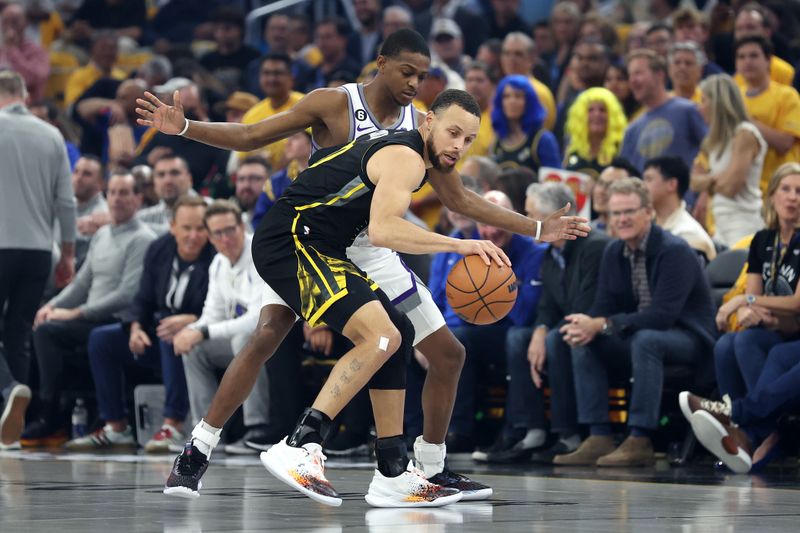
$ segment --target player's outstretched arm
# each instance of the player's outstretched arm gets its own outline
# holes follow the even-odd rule
[[[145,91],[145,97],[137,99],[137,122],[141,125],[153,127],[166,134],[173,135],[181,134],[190,139],[224,149],[240,151],[251,151],[288,137],[304,129],[323,123],[321,118],[330,107],[323,106],[324,101],[329,106],[336,97],[341,98],[341,92],[330,89],[318,89],[308,94],[289,110],[272,116],[253,124],[192,121],[186,119],[178,90],[174,92],[174,105],[168,105],[151,93]]]
[[[443,172],[432,169],[429,172],[429,180],[443,204],[449,209],[481,223],[505,229],[516,233],[535,237],[537,233],[537,221],[488,201],[463,186],[460,176],[456,171]],[[539,241],[550,242],[564,239],[571,240],[587,236],[590,229],[586,218],[575,216],[565,216],[570,206],[566,206],[541,222]]]
[[[498,265],[511,265],[510,261],[504,252],[490,241],[456,239],[425,230],[402,218],[410,204],[412,191],[418,187],[425,173],[424,163],[417,153],[407,147],[394,145],[384,148],[371,157],[367,165],[367,174],[372,182],[376,184],[370,211],[369,237],[372,244],[405,253],[420,254],[443,252],[454,252],[464,255],[480,255],[488,265],[493,259]]]

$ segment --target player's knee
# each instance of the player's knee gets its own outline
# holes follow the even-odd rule
[[[466,352],[462,343],[453,337],[453,342],[448,344],[446,348],[431,356],[430,357],[423,353],[429,361],[430,367],[429,371],[431,370],[438,373],[457,376],[459,375],[463,367],[466,356]]]
[[[386,359],[390,358],[394,354],[398,351],[402,343],[402,333],[393,325],[386,325],[377,335],[377,343],[379,354]]]

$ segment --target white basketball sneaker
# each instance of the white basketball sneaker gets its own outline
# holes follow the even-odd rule
[[[274,445],[267,451],[260,454],[261,461],[265,468],[283,482],[313,499],[321,503],[332,506],[340,506],[343,501],[324,475],[324,462],[326,458],[320,445],[315,443],[309,443],[299,447],[292,447],[286,443],[288,437]]]
[[[432,483],[425,478],[424,474],[409,462],[407,470],[397,477],[389,478],[384,476],[376,469],[365,498],[368,504],[374,507],[439,507],[460,501],[464,495],[458,490],[453,488],[448,488]]]

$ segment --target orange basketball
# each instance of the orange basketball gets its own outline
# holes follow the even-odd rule
[[[492,324],[504,318],[514,306],[517,294],[516,276],[509,266],[498,266],[493,260],[488,267],[479,255],[472,255],[463,258],[455,264],[447,278],[446,295],[449,304],[462,320],[477,325]]]

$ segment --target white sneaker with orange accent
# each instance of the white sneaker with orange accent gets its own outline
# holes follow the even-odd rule
[[[414,467],[410,461],[407,470],[397,477],[389,478],[384,476],[376,469],[365,498],[368,504],[374,507],[441,507],[461,500],[464,494],[457,489],[444,487],[428,481],[423,472]]]
[[[311,443],[306,444],[301,447],[288,446],[286,437],[267,451],[260,454],[260,459],[265,468],[283,482],[318,502],[332,506],[340,506],[343,501],[324,475],[324,462],[326,458],[319,444]]]
[[[159,431],[155,433],[153,437],[146,443],[144,449],[145,453],[153,453],[182,452],[186,441],[186,436],[176,428],[169,424],[163,424]]]

